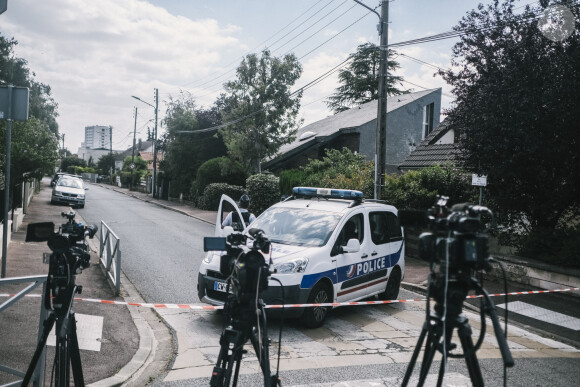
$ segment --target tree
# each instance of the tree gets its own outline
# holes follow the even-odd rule
[[[83,168],[87,166],[87,164],[85,160],[80,158],[76,155],[71,155],[73,156],[62,158],[61,161],[61,171],[67,172],[70,167],[83,167]]]
[[[111,169],[114,165],[115,161],[115,154],[108,153],[100,157],[98,161],[97,162],[97,169],[101,175],[109,175]]]
[[[208,109],[198,108],[190,95],[182,94],[177,98],[170,98],[167,107],[166,116],[164,120],[166,131],[163,141],[165,150],[164,159],[160,166],[168,174],[171,181],[172,193],[188,193],[197,173],[198,168],[206,161],[226,154],[226,149],[222,139],[215,135],[215,130],[206,132],[200,130],[221,124],[221,117],[216,105]]]
[[[57,110],[58,105],[51,96],[51,90],[50,86],[37,82],[34,78],[35,74],[27,67],[27,62],[25,59],[14,57],[13,49],[18,43],[14,38],[8,39],[0,35],[0,85],[6,85],[10,84],[29,88],[29,115],[35,117],[49,128],[49,130],[57,136],[59,135],[56,119],[58,115]]]
[[[220,130],[230,156],[242,163],[248,172],[259,171],[261,162],[264,158],[275,155],[283,144],[293,141],[297,129],[301,122],[297,117],[299,110],[302,91],[291,93],[290,89],[301,75],[302,68],[295,55],[291,54],[287,55],[282,58],[273,57],[268,50],[263,50],[260,57],[256,54],[250,54],[245,57],[237,69],[237,80],[228,82],[224,85],[226,92],[221,98],[223,121],[233,123]]]
[[[461,135],[460,145],[465,155],[464,165],[470,170],[488,175],[488,191],[498,208],[512,222],[519,219],[521,226],[533,229],[553,229],[568,215],[578,215],[580,211],[580,160],[578,146],[580,142],[578,92],[580,88],[580,29],[572,27],[571,35],[565,40],[553,41],[543,34],[538,16],[543,11],[526,6],[522,13],[516,15],[513,0],[496,1],[488,6],[481,5],[466,15],[454,29],[465,32],[453,49],[453,65],[460,69],[439,72],[453,88],[457,103],[448,112],[452,125]],[[577,20],[580,16],[580,5],[576,2],[564,2]]]
[[[57,153],[58,141],[54,134],[50,132],[47,127],[34,117],[30,117],[28,121],[20,122],[15,122],[13,126],[11,148],[11,186],[19,184],[29,177],[40,178],[46,174],[53,174],[56,161],[58,156]],[[5,138],[3,130],[0,130],[0,137]]]
[[[0,85],[10,85],[29,87],[29,121],[12,122],[11,163],[11,186],[20,183],[29,177],[41,178],[44,173],[53,174],[57,156],[58,144],[57,105],[50,95],[50,87],[34,80],[35,74],[28,69],[26,60],[14,56],[13,50],[17,42],[14,38],[8,39],[0,35]],[[0,151],[2,168],[5,168],[5,144],[3,140],[0,144]],[[0,124],[0,138],[5,138],[6,123],[1,119]]]
[[[357,47],[357,51],[347,57],[350,62],[346,68],[339,70],[338,76],[340,85],[335,92],[326,102],[327,106],[335,113],[337,113],[368,102],[378,99],[378,90],[380,59],[380,50],[378,46],[372,43],[365,43]],[[408,91],[399,89],[396,84],[400,84],[403,78],[399,76],[393,76],[392,73],[400,67],[398,62],[391,58],[396,54],[393,50],[388,50],[387,69],[389,76],[386,83],[387,86],[386,95],[397,95],[408,93]]]

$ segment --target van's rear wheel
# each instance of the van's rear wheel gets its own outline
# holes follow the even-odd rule
[[[401,279],[401,269],[397,266],[393,268],[388,280],[385,291],[379,295],[380,300],[396,300],[398,296],[400,287]]]
[[[317,328],[323,325],[327,317],[331,307],[307,307],[302,316],[302,321],[305,326],[309,328]],[[308,298],[307,303],[315,304],[332,302],[332,292],[328,285],[319,282],[312,290]]]

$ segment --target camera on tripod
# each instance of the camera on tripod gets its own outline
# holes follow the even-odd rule
[[[270,251],[270,242],[262,230],[256,229],[249,229],[249,235],[251,238],[250,243],[248,243],[249,236],[241,233],[231,233],[226,238],[216,237],[204,237],[204,251],[226,251],[226,254],[220,257],[220,272],[229,279],[230,277],[231,290],[235,298],[238,303],[243,303],[253,299],[268,287],[268,279],[270,275],[269,266],[266,262],[263,254],[268,254]]]
[[[26,242],[46,242],[52,253],[45,253],[43,257],[44,262],[49,264],[48,283],[47,292],[51,292],[54,299],[52,308],[58,309],[66,301],[67,291],[74,287],[74,275],[82,273],[83,269],[90,267],[90,251],[86,237],[93,238],[97,230],[97,226],[93,225],[86,226],[75,221],[75,211],[61,212],[61,216],[67,218],[67,223],[61,225],[55,233],[55,224],[51,222],[32,223],[27,226]],[[49,309],[50,296],[45,300]]]
[[[444,196],[438,196],[435,205],[427,211],[428,227],[433,231],[422,233],[419,238],[419,255],[421,259],[431,263],[448,262],[450,269],[470,269],[479,270],[490,269],[489,258],[489,242],[488,235],[479,231],[482,227],[481,215],[486,213],[491,215],[491,211],[485,207],[466,204],[457,204],[448,209],[447,204],[449,198]]]

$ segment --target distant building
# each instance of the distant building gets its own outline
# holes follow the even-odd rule
[[[85,135],[84,148],[91,149],[105,149],[109,150],[111,148],[112,126],[100,126],[97,125],[93,126],[85,126]]]
[[[77,152],[78,157],[88,162],[92,158],[93,162],[97,163],[101,156],[111,153],[111,148],[112,126],[93,125],[95,126],[85,126],[85,141],[81,143],[81,146]],[[118,153],[121,151],[113,150],[112,153]]]

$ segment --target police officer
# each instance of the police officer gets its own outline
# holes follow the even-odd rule
[[[253,222],[256,218],[254,214],[249,212],[248,210],[250,199],[247,194],[243,194],[240,198],[238,204],[243,220],[243,223],[239,218],[239,216],[236,211],[230,212],[222,223],[222,228],[228,226],[232,226],[235,231],[241,231],[248,225]]]

